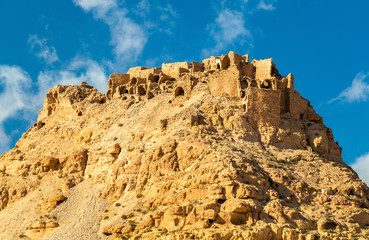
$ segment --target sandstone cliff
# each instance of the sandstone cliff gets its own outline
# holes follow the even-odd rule
[[[369,189],[341,159],[341,149],[335,141],[331,130],[324,125],[322,119],[313,108],[294,88],[294,79],[291,73],[286,77],[280,76],[272,59],[249,61],[248,55],[242,56],[231,52],[220,57],[214,57],[198,62],[165,63],[159,68],[132,67],[126,74],[111,74],[107,93],[103,94],[84,82],[79,86],[56,86],[49,91],[37,121],[22,137],[12,150],[0,156],[0,239],[242,239],[369,239]]]

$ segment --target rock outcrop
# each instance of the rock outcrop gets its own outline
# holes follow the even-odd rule
[[[56,86],[49,91],[37,121],[21,138],[14,149],[0,156],[0,239],[58,239],[62,237],[78,239],[317,239],[365,239],[369,234],[369,190],[353,170],[342,161],[341,149],[334,140],[332,132],[313,108],[294,88],[294,79],[291,73],[286,78],[280,75],[272,59],[249,61],[249,57],[231,52],[224,56],[207,58],[201,63],[196,62],[166,63],[157,68],[132,67],[126,74],[113,74],[109,77],[107,94],[102,94],[84,82],[79,86]]]

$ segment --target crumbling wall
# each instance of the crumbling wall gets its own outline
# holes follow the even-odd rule
[[[187,62],[178,62],[174,63],[163,63],[162,65],[162,69],[161,69],[164,74],[174,78],[178,78],[182,73],[187,73],[192,66]]]
[[[229,60],[229,65],[232,66],[237,66],[238,69],[242,69],[242,65],[246,63],[244,63],[244,58],[240,55],[232,51],[230,51],[227,56],[228,56]]]
[[[211,94],[218,96],[220,96],[224,94],[226,94],[231,97],[239,97],[240,91],[239,80],[241,76],[240,77],[240,72],[236,66],[232,66],[227,69],[227,71],[222,71],[217,74],[212,74],[214,75],[209,76],[209,87]]]
[[[204,65],[203,63],[195,62],[193,60],[192,64],[191,73],[199,72],[203,72],[204,70]]]
[[[126,84],[130,82],[130,75],[128,74],[124,74],[114,73],[116,74],[111,74],[108,81],[108,89],[106,94],[109,99],[111,99],[116,91],[118,86]]]
[[[219,57],[210,56],[212,57],[205,59],[202,61],[204,66],[205,71],[209,71],[224,70],[228,69],[228,68],[230,65],[230,59],[228,55],[223,55]]]
[[[247,89],[246,94],[246,110],[248,119],[255,128],[260,125],[278,126],[280,122],[280,116],[281,110],[279,105],[281,97],[281,92],[278,90],[265,89],[261,89],[253,87]]]
[[[268,79],[272,78],[272,71],[273,65],[272,58],[268,58],[270,59],[258,60],[253,60],[252,63],[254,66],[256,70],[255,71],[255,79],[259,80]]]
[[[161,68],[153,68],[137,67],[133,67],[135,68],[130,68],[127,74],[129,74],[131,78],[139,78],[148,79],[150,75],[159,74],[160,74],[161,70]]]
[[[295,120],[302,120],[306,119],[306,114],[309,103],[307,99],[302,98],[300,94],[296,91],[291,89],[286,89],[286,92],[288,92],[289,98],[289,107],[290,117]]]
[[[242,67],[241,72],[242,70],[242,76],[254,79],[255,77],[255,70],[256,72],[255,66],[251,63],[245,63]]]

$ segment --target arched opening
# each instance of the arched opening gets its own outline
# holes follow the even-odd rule
[[[261,85],[261,88],[265,88],[268,89],[272,88],[272,84],[270,80],[264,80]]]
[[[256,80],[252,80],[250,84],[251,87],[257,87],[257,83]]]
[[[217,69],[220,69],[220,64],[218,62],[216,66],[217,66]]]
[[[108,98],[111,98],[112,96],[112,91],[113,90],[109,89],[106,94]]]
[[[175,97],[180,96],[184,96],[185,93],[183,88],[181,87],[177,87],[175,90]]]
[[[128,92],[126,88],[127,87],[121,86],[120,85],[119,90],[120,95],[122,95],[127,92]]]
[[[245,91],[241,91],[241,98],[244,98],[246,94],[245,95]]]
[[[134,90],[132,86],[129,91],[129,94],[134,94]]]
[[[49,116],[53,114],[52,113],[53,110],[51,106],[48,106],[47,111],[48,111],[47,115]]]
[[[132,78],[131,81],[131,85],[136,85],[137,81],[137,79],[136,78]]]
[[[246,89],[248,87],[248,83],[247,80],[241,80],[241,87],[242,89]]]
[[[146,95],[146,91],[143,86],[138,86],[137,90],[138,94],[138,95],[142,96]]]
[[[154,83],[158,83],[159,81],[159,75],[150,75],[148,78],[150,82]]]
[[[150,99],[154,97],[154,94],[152,92],[148,92],[148,99]]]
[[[230,64],[230,60],[228,56],[229,55],[225,55],[223,59],[222,60],[222,69],[225,70],[229,68]]]

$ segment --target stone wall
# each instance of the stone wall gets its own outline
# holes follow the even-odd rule
[[[261,89],[253,87],[247,89],[245,101],[246,105],[246,111],[248,118],[252,125],[256,128],[260,125],[265,125],[278,126],[280,122],[280,116],[281,110],[280,106],[281,96],[281,92],[278,90],[265,89]]]
[[[268,79],[272,78],[272,69],[273,65],[272,58],[268,59],[260,60],[253,60],[252,63],[256,70],[255,73],[255,79],[259,80]]]
[[[163,63],[162,66],[162,73],[169,76],[174,78],[178,78],[182,73],[187,73],[192,66],[189,63],[185,62],[178,62],[174,63]]]

